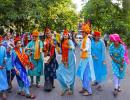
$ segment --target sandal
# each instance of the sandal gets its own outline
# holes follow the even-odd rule
[[[103,91],[102,87],[103,86],[99,85],[95,88],[99,91]]]
[[[36,84],[36,87],[39,88],[40,88],[40,84]]]
[[[113,95],[114,95],[115,98],[118,94],[118,89],[114,89]]]
[[[25,93],[22,91],[18,91],[17,94],[21,96],[25,96]]]
[[[92,94],[86,91],[83,93],[83,96],[88,96],[92,95]]]
[[[79,91],[79,93],[83,93],[87,90],[83,89]]]
[[[117,92],[121,92],[122,90],[120,87],[120,85],[117,90],[119,91]]]
[[[97,86],[98,84],[98,82],[94,82],[93,84],[92,82],[92,86]]]
[[[26,98],[31,99],[35,99],[37,97],[32,94],[28,94],[27,93]]]
[[[7,90],[8,93],[12,93],[12,89],[10,88],[8,89]]]
[[[56,86],[52,86],[53,90],[55,87]]]
[[[36,85],[33,83],[31,83],[30,88],[31,88]]]

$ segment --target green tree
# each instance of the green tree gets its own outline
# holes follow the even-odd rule
[[[41,30],[41,31],[47,26],[49,26],[51,29],[60,30],[64,28],[66,26],[70,29],[74,29],[77,27],[78,17],[78,16],[75,11],[75,7],[72,3],[71,0],[5,0],[3,1],[4,0],[0,1],[0,25],[4,25],[11,26],[13,23],[16,27],[18,32],[25,31],[32,31],[35,26],[35,24],[38,24],[39,26],[39,30]]]
[[[102,31],[102,33],[105,33],[106,32],[110,34],[113,33],[117,33],[121,35],[125,41],[128,40],[129,34],[129,29],[128,31],[130,23],[128,23],[129,21],[129,9],[128,11],[129,5],[129,0],[118,0],[118,2],[116,3],[111,2],[111,0],[89,0],[84,7],[81,14],[85,16],[85,19],[91,19],[92,21],[93,27],[96,27],[97,29]],[[122,4],[122,7],[119,5]],[[128,44],[128,41],[127,42]]]

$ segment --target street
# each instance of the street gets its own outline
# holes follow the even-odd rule
[[[83,96],[77,92],[80,90],[81,86],[80,80],[76,77],[75,86],[74,95],[70,96],[60,96],[61,88],[60,90],[60,85],[56,79],[55,83],[55,87],[57,87],[51,91],[53,92],[44,92],[43,89],[43,82],[44,84],[43,79],[44,79],[42,75],[41,80],[41,86],[40,88],[36,88],[36,87],[31,88],[31,93],[35,94],[36,95],[36,99],[34,100],[129,100],[130,98],[130,77],[129,79],[130,74],[130,70],[129,68],[130,66],[127,67],[127,73],[125,78],[122,82],[121,84],[122,92],[120,93],[119,94],[116,98],[114,97],[113,96],[112,92],[114,88],[113,85],[112,79],[112,75],[110,59],[108,52],[107,53],[107,57],[106,62],[107,60],[107,65],[108,75],[107,80],[104,84],[103,82],[103,91],[98,91],[93,87],[92,86],[93,90],[93,95],[88,97]],[[17,83],[15,79],[13,82],[13,92],[9,94],[8,95],[8,100],[26,100],[26,98],[18,95],[16,94],[17,90]],[[79,58],[79,50],[76,50],[76,66],[77,68],[80,59]],[[60,61],[60,57],[58,54],[57,59],[59,63]]]

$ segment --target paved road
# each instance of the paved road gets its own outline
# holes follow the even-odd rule
[[[62,96],[58,95],[60,94],[60,86],[58,82],[56,81],[55,83],[56,87],[52,92],[48,93],[44,92],[43,89],[43,77],[42,75],[42,80],[41,85],[42,85],[40,89],[38,89],[35,87],[31,88],[31,92],[35,94],[38,97],[34,100],[130,100],[130,76],[129,78],[130,74],[130,68],[129,68],[130,66],[127,67],[127,71],[126,78],[123,80],[122,85],[123,90],[120,95],[116,98],[113,97],[112,92],[113,88],[112,75],[110,61],[110,59],[107,52],[107,62],[108,76],[107,80],[104,84],[103,91],[101,92],[96,91],[93,86],[93,95],[88,97],[85,97],[78,93],[79,89],[81,88],[81,84],[78,78],[76,78],[75,86],[75,90],[74,95],[70,96]],[[14,80],[13,85],[14,89],[13,87],[13,93],[10,93],[8,96],[8,100],[27,100],[25,99],[27,98],[16,95],[17,88],[17,84],[16,80]],[[76,53],[77,59],[77,64],[75,65],[78,65],[79,61],[79,52],[77,49]],[[60,56],[56,57],[59,59],[60,59]],[[61,61],[59,60],[58,60],[59,62]],[[130,52],[129,53],[130,55]]]

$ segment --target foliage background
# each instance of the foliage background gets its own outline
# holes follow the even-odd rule
[[[102,32],[102,34],[106,33],[110,34],[112,33],[116,33],[120,34],[122,38],[127,44],[128,45],[130,45],[130,0],[116,0],[119,2],[115,3],[114,3],[110,0],[89,0],[85,5],[83,9],[82,10],[81,15],[85,17],[86,21],[87,19],[91,19],[91,21],[93,26],[93,30],[98,30]]]
[[[101,34],[107,33],[111,34],[112,33],[116,33],[120,34],[122,38],[127,44],[128,45],[130,45],[130,0],[117,0],[118,2],[113,4],[112,0],[88,0],[84,6],[81,12],[79,13],[76,12],[76,7],[72,2],[72,0],[0,0],[0,34],[4,33],[1,30],[4,25],[4,28],[9,28],[14,26],[16,27],[16,31],[20,33],[24,31],[25,32],[30,32],[36,27],[38,27],[39,31],[43,31],[45,27],[49,26],[52,30],[60,31],[67,27],[68,30],[76,30],[77,32],[78,28],[77,27],[79,22],[83,22],[84,20],[91,19],[92,25],[93,30],[99,30],[103,33]]]
[[[23,30],[26,31],[31,31],[36,25],[38,26],[40,31],[43,31],[44,28],[48,26],[52,29],[59,30],[64,29],[62,28],[66,27],[69,29],[75,29],[77,28],[78,20],[78,15],[75,11],[76,7],[75,6],[72,2],[71,0],[0,0],[0,25],[3,26],[1,25],[11,26],[15,25],[17,27],[17,31],[20,32]]]

